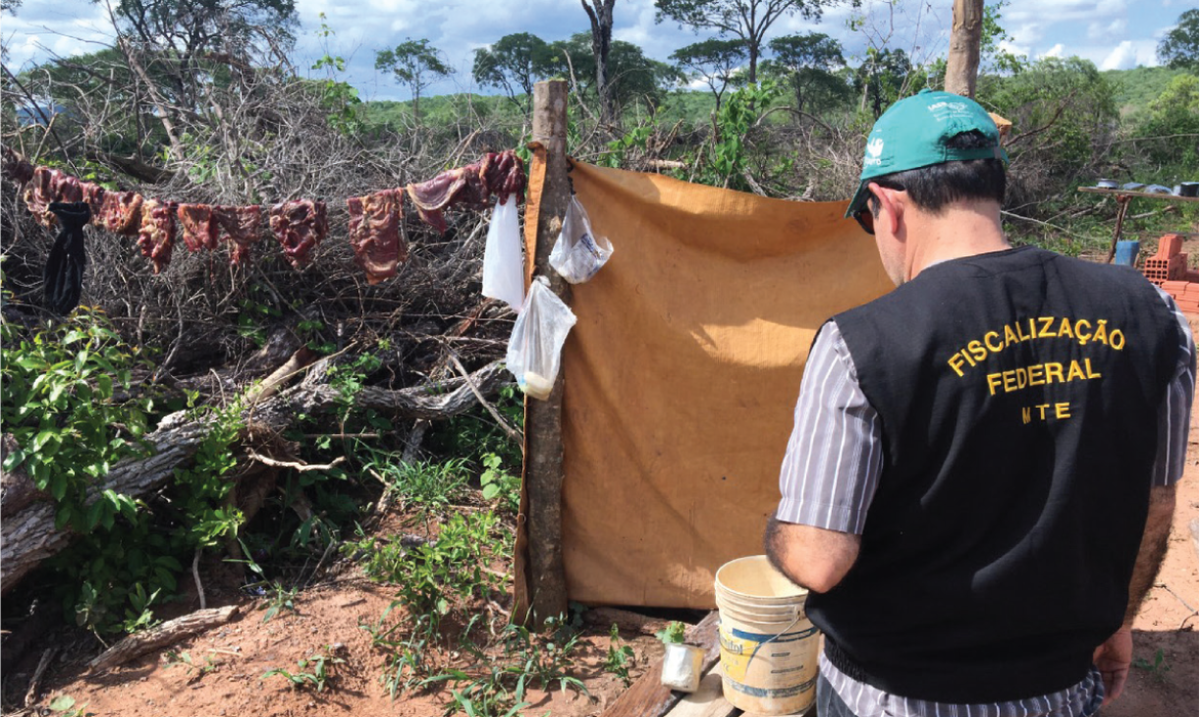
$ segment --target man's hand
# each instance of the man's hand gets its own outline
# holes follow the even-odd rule
[[[1102,707],[1117,699],[1123,691],[1129,672],[1132,659],[1132,635],[1130,627],[1122,627],[1094,651],[1093,661],[1101,673],[1105,689]]]

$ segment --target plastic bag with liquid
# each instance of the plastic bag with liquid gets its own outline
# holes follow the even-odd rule
[[[537,277],[516,320],[507,351],[506,362],[508,370],[514,375],[521,390],[533,398],[544,400],[551,394],[561,363],[561,351],[570,330],[576,323],[576,317],[569,307],[553,293],[545,277]]]

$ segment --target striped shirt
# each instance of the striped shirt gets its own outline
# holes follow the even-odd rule
[[[775,516],[781,521],[860,535],[883,468],[881,419],[859,386],[855,366],[835,321],[822,327],[810,352],[795,411],[794,428],[781,469],[780,482],[782,498]],[[1103,686],[1095,669],[1080,683],[1052,694],[1006,703],[959,705],[918,700],[892,695],[843,674],[821,655],[819,667],[841,699],[860,717],[879,715],[911,715],[915,717],[1076,717],[1093,714],[1103,695]],[[1158,290],[1182,328],[1179,363],[1174,380],[1170,382],[1159,415],[1160,437],[1152,479],[1154,486],[1172,485],[1181,477],[1184,467],[1195,383],[1196,348],[1188,321],[1165,292]]]

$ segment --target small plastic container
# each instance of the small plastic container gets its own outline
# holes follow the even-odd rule
[[[661,683],[673,690],[688,693],[694,692],[698,689],[701,678],[702,665],[704,653],[702,649],[695,646],[679,643],[671,643],[665,645],[666,650],[663,657]]]
[[[1114,258],[1114,264],[1132,267],[1136,267],[1138,258],[1140,251],[1140,242],[1135,240],[1133,241],[1118,241],[1116,247]]]

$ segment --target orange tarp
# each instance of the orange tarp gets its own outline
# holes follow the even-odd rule
[[[615,248],[610,262],[588,283],[572,287],[571,306],[579,319],[564,348],[564,421],[563,549],[569,598],[591,604],[713,608],[713,574],[725,561],[762,551],[762,529],[778,501],[778,473],[790,431],[803,367],[815,330],[832,314],[865,302],[891,289],[871,238],[843,217],[845,203],[799,203],[686,183],[661,176],[608,169],[577,163],[570,177],[597,234],[609,237]]]

